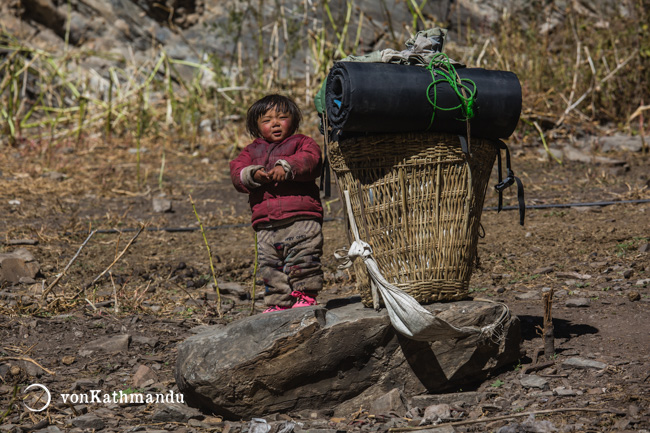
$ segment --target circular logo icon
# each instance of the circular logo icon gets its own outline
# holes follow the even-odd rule
[[[50,404],[51,400],[51,395],[49,389],[43,385],[34,383],[28,386],[23,390],[23,393],[26,393],[32,389],[36,388],[40,388],[42,392],[31,391],[29,396],[26,397],[25,400],[30,399],[30,404],[34,405],[38,408],[30,407],[24,400],[23,403],[27,409],[33,412],[40,412],[48,408]],[[44,400],[44,394],[47,397]],[[38,407],[42,405],[39,409]]]

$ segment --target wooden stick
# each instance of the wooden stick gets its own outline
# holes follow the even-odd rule
[[[542,334],[545,358],[550,359],[555,354],[554,337],[554,328],[552,320],[552,300],[554,289],[551,288],[550,291],[544,293],[542,297],[544,308],[544,318]]]
[[[56,375],[56,373],[44,367],[34,360],[28,357],[2,357],[0,360],[1,361],[14,360],[30,362],[32,363],[46,372],[51,375]]]
[[[125,247],[120,253],[107,268],[103,271],[90,283],[84,286],[81,291],[78,292],[72,299],[76,298],[87,289],[91,287],[97,283],[121,258],[125,254],[129,248],[142,232],[146,226],[145,224],[141,224],[140,228],[127,244]]]
[[[479,423],[490,422],[510,419],[529,416],[529,415],[546,414],[566,412],[581,412],[610,413],[624,416],[625,412],[618,411],[610,409],[584,408],[556,408],[558,409],[553,409],[534,411],[509,415],[500,416],[488,418],[484,418],[432,425],[392,428],[387,431],[392,432],[402,432],[422,430],[437,428],[444,426],[458,426]]]
[[[63,276],[72,264],[78,257],[81,251],[97,231],[98,230],[92,230],[86,239],[81,245],[76,253],[69,262],[66,266],[61,273],[59,273],[55,279],[47,288],[42,294],[42,298],[45,299],[49,292],[53,289]]]

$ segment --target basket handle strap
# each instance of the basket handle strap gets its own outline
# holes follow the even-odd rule
[[[495,141],[497,148],[498,182],[494,189],[498,192],[498,213],[502,210],[503,199],[502,194],[504,190],[517,182],[517,193],[520,221],[519,220],[520,225],[524,225],[526,205],[525,204],[524,189],[522,181],[516,176],[511,168],[510,152],[508,146],[501,140]],[[502,167],[501,150],[504,149],[506,157],[506,178],[502,180]]]

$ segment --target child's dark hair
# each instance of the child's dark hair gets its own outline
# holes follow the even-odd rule
[[[262,136],[258,126],[258,120],[269,110],[274,108],[279,112],[288,113],[292,118],[290,135],[293,135],[298,129],[302,119],[302,114],[297,104],[290,97],[277,94],[272,94],[264,97],[251,105],[247,112],[246,128],[250,135],[257,138]]]

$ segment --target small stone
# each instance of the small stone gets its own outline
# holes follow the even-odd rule
[[[62,433],[60,429],[57,426],[51,425],[43,429],[37,430],[33,433]],[[21,430],[16,430],[19,431]]]
[[[567,389],[564,387],[560,387],[553,389],[553,393],[557,396],[561,397],[572,396],[576,396],[577,394],[576,390],[571,389]]]
[[[569,161],[573,161],[587,163],[592,163],[592,157],[580,150],[569,146],[565,146],[563,150],[563,158]]]
[[[520,383],[523,387],[528,389],[531,388],[545,389],[548,385],[548,381],[546,379],[536,375],[525,375],[520,379]]]
[[[556,275],[557,278],[575,279],[578,280],[587,280],[592,278],[592,276],[588,274],[581,274],[577,272],[557,272]]]
[[[96,340],[85,345],[79,352],[79,356],[88,356],[97,351],[103,351],[109,353],[124,353],[128,351],[129,344],[131,339],[130,335],[118,335],[114,337],[107,337]]]
[[[639,246],[639,252],[644,253],[650,252],[650,243],[644,243]]]
[[[440,422],[440,420],[443,420],[451,418],[451,409],[450,405],[446,404],[436,404],[427,407],[424,411],[423,418],[421,425]]]
[[[135,336],[133,336],[131,341],[136,344],[145,345],[146,345],[150,347],[154,347],[158,344],[159,340],[157,337]]]
[[[641,296],[639,292],[633,291],[628,293],[628,298],[631,302],[635,302],[640,300],[641,298]]]
[[[103,379],[97,378],[99,379],[82,379],[76,380],[73,384],[71,389],[74,391],[88,391],[93,389],[97,389],[101,387],[103,383]]]
[[[486,398],[486,393],[472,391],[467,392],[450,393],[440,394],[429,394],[417,395],[410,398],[409,402],[409,406],[423,407],[425,408],[432,405],[445,403],[446,404],[461,404],[465,406],[474,406]]]
[[[213,132],[212,127],[212,120],[210,119],[202,119],[200,123],[200,128],[203,133],[208,133],[208,134]]]
[[[64,174],[59,172],[52,171],[54,172],[47,172],[42,175],[43,178],[49,179],[55,181],[62,181],[68,177]]]
[[[20,361],[25,372],[26,373],[30,376],[37,377],[42,377],[45,372],[42,368],[30,362],[24,361]]]
[[[74,363],[75,361],[75,357],[73,356],[64,356],[61,360],[61,362],[65,365],[70,365]]]
[[[182,423],[186,422],[190,419],[195,419],[202,420],[205,416],[196,409],[187,406],[179,403],[167,403],[160,405],[154,413],[152,418],[154,422],[177,422]]]
[[[223,282],[219,281],[218,283],[220,292],[223,294],[230,294],[238,296],[241,299],[246,299],[248,295],[247,290],[243,287],[241,283],[235,282]],[[208,284],[208,289],[214,289],[214,283],[212,282]]]
[[[538,268],[533,271],[533,274],[540,274],[540,275],[552,273],[554,270],[553,266],[545,266],[547,267],[542,267]]]
[[[536,300],[540,299],[540,294],[536,291],[529,291],[531,292],[527,292],[515,294],[515,299],[518,300]]]
[[[29,285],[30,284],[35,284],[36,282],[37,281],[33,278],[29,277],[22,276],[24,277],[20,277],[18,283],[21,284]]]
[[[395,388],[374,401],[370,408],[370,413],[377,415],[388,414],[392,412],[396,413],[401,416],[407,411],[402,400],[399,390]]]
[[[631,278],[634,273],[633,269],[625,269],[627,270],[623,271],[623,276],[626,280],[627,279]]]
[[[566,307],[576,308],[580,308],[589,307],[590,303],[589,299],[585,298],[573,298],[566,301],[565,304]]]
[[[642,151],[643,143],[640,136],[634,136],[622,134],[616,134],[611,136],[600,137],[599,140],[601,144],[601,151],[604,152],[620,151],[622,150],[634,152],[638,152]]]
[[[40,266],[35,260],[33,255],[26,248],[19,248],[10,253],[0,253],[0,284],[7,282],[13,284],[19,283],[22,277],[33,280],[40,270]]]
[[[645,286],[650,285],[650,278],[648,279],[644,279],[636,280],[638,281],[634,284],[637,286]]]
[[[153,208],[154,212],[159,213],[168,213],[173,211],[172,206],[172,201],[166,198],[161,197],[157,197],[153,199]]]
[[[606,391],[602,388],[591,388],[587,390],[587,394],[590,395],[599,395],[604,393]]]
[[[152,369],[145,365],[140,365],[137,369],[132,378],[132,384],[137,388],[143,388],[155,382],[157,378],[155,373]]]
[[[104,429],[105,425],[104,421],[100,418],[92,414],[85,414],[71,420],[71,421],[74,426],[85,430],[99,430]]]
[[[592,360],[576,357],[569,358],[561,364],[566,367],[571,367],[581,369],[597,369],[601,370],[606,368],[607,364],[598,361]]]

